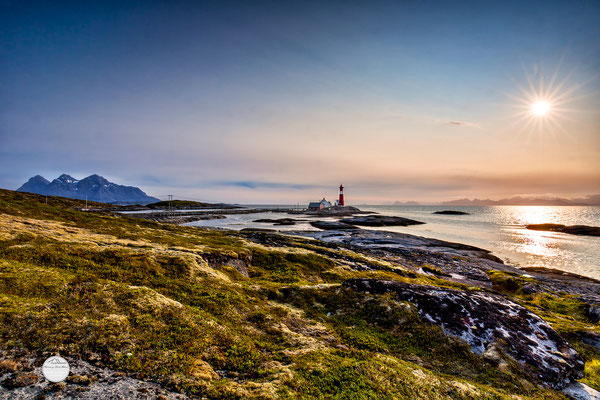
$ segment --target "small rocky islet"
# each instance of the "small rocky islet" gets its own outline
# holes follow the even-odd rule
[[[575,235],[594,236],[600,236],[600,227],[589,226],[585,225],[567,225],[548,223],[543,224],[534,224],[526,225],[526,228],[530,230],[547,231],[558,232]]]
[[[95,204],[97,211],[84,213],[82,201],[34,195],[0,190],[0,354],[0,394],[3,398],[42,397],[96,397],[104,393],[116,398],[306,398],[351,397],[359,392],[372,398],[561,399],[597,395],[600,384],[600,281],[546,270],[521,270],[506,264],[485,249],[412,235],[359,228],[283,233],[252,229],[237,232],[167,224],[112,213]],[[73,368],[72,376],[61,384],[49,384],[40,374],[39,363],[54,353],[65,357]]]

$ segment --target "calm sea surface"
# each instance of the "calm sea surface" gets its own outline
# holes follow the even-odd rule
[[[535,266],[559,269],[600,279],[600,237],[577,236],[559,233],[527,230],[524,226],[528,224],[543,223],[555,223],[569,225],[583,225],[600,226],[600,207],[548,206],[496,206],[478,207],[402,206],[359,206],[361,210],[378,212],[383,215],[401,216],[425,222],[427,224],[405,227],[386,227],[385,230],[412,234],[472,245],[491,250],[495,255],[516,266],[527,267]],[[187,225],[220,227],[234,229],[249,227],[273,228],[270,224],[252,223],[254,219],[264,218],[303,217],[277,213],[260,213],[258,214],[232,215],[225,219],[193,222]],[[432,212],[447,209],[467,212],[471,215],[437,215]],[[282,230],[314,229],[306,222],[295,226],[276,228]]]

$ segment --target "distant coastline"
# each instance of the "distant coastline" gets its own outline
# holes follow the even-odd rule
[[[520,206],[600,206],[600,194],[591,195],[581,198],[543,197],[536,197],[514,196],[509,198],[505,198],[497,200],[487,199],[471,199],[465,198],[437,203],[433,203],[429,204],[421,202],[411,201],[395,201],[392,205],[400,206],[405,205],[459,206],[488,206],[497,205]]]

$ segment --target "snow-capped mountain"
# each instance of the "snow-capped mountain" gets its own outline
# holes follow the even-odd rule
[[[93,201],[108,203],[133,204],[145,204],[159,201],[160,200],[149,196],[139,188],[131,186],[126,186],[115,184],[96,174],[92,175],[80,180],[78,180],[67,174],[63,174],[51,182],[41,176],[37,175],[31,178],[17,190],[45,195],[58,196],[79,199],[86,199]]]

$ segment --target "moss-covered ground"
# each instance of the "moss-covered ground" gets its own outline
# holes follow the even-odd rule
[[[56,354],[82,359],[120,371],[131,376],[160,383],[172,390],[208,398],[361,399],[515,399],[558,399],[564,396],[528,380],[515,363],[502,371],[474,353],[463,343],[445,335],[439,328],[421,321],[412,305],[397,300],[391,295],[376,296],[343,290],[338,284],[351,277],[373,277],[465,288],[436,277],[406,273],[401,265],[390,265],[346,249],[335,249],[301,239],[288,238],[282,245],[266,247],[251,241],[242,233],[169,225],[104,213],[81,211],[81,201],[0,190],[0,348],[22,349],[34,355]],[[597,350],[576,339],[578,330],[599,328],[587,320],[578,301],[568,296],[523,294],[521,278],[492,273],[495,289],[513,295],[556,327],[586,358],[586,383],[598,388],[600,364]],[[359,272],[350,267],[351,263],[380,263],[385,268]]]

